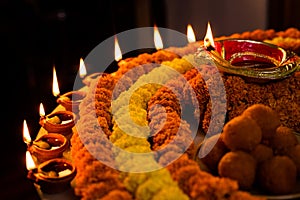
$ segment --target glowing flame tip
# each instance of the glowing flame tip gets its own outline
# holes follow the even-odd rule
[[[23,141],[27,144],[31,143],[31,139],[29,131],[26,120],[24,120],[23,123]]]
[[[26,166],[27,170],[31,170],[36,168],[36,165],[30,152],[28,151],[26,151]]]
[[[205,34],[204,42],[204,46],[207,47],[211,46],[215,48],[215,46],[212,32],[211,27],[209,22],[208,21],[206,36]]]
[[[196,39],[192,26],[189,24],[188,23],[187,30],[187,38],[189,43],[195,42],[196,40]]]
[[[163,49],[163,44],[162,39],[159,32],[158,28],[155,24],[154,27],[154,43],[157,50]]]
[[[60,90],[59,89],[57,77],[55,67],[54,65],[53,70],[53,84],[52,91],[54,96],[56,97],[60,94]]]
[[[42,103],[40,103],[39,109],[39,113],[41,117],[45,116],[45,111]]]
[[[114,52],[115,56],[115,61],[118,61],[122,59],[122,54],[118,41],[117,37],[115,35],[115,41],[114,39],[115,43],[115,48]]]
[[[80,58],[79,74],[80,78],[81,78],[85,77],[87,73],[86,68],[84,62],[82,58]]]

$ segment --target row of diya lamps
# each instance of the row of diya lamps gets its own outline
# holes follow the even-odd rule
[[[85,92],[80,90],[76,91],[71,91],[59,96],[59,90],[55,68],[53,68],[53,92],[54,96],[58,96],[57,102],[66,109],[62,110],[54,111],[46,116],[42,104],[40,107],[40,118],[39,123],[43,128],[40,130],[47,131],[43,134],[41,134],[32,142],[30,136],[25,119],[24,122],[23,140],[27,144],[26,161],[26,165],[28,170],[28,178],[34,182],[34,184],[38,185],[41,191],[48,194],[59,193],[69,189],[71,186],[71,181],[73,180],[77,173],[75,165],[68,159],[64,158],[64,154],[69,148],[71,139],[76,121],[79,116],[79,105],[86,94]],[[79,74],[84,85],[89,86],[92,80],[97,79],[102,73],[93,73],[86,77],[86,69],[82,58],[80,59]],[[115,61],[118,61],[122,59],[122,55],[116,36],[115,38]],[[156,42],[162,40],[155,25],[154,40],[155,46],[160,46]],[[188,32],[192,30],[190,24],[188,27]],[[37,167],[36,163],[40,163]]]
[[[51,114],[46,115],[42,104],[40,104],[40,117],[39,122],[41,128],[39,133],[34,141],[31,140],[28,128],[25,120],[24,119],[23,141],[27,144],[26,161],[26,165],[28,172],[27,177],[40,189],[42,193],[49,194],[61,193],[71,188],[71,183],[77,172],[76,168],[67,154],[70,149],[70,140],[76,127],[74,127],[79,116],[79,106],[86,94],[86,92],[82,90],[68,92],[62,95],[58,95],[57,103],[65,109],[55,109]],[[83,79],[83,84],[88,85],[90,81],[100,75],[96,73],[88,76]]]
[[[71,161],[71,159],[65,159],[64,153],[70,148],[70,140],[73,134],[74,128],[76,121],[79,117],[79,106],[81,102],[86,95],[86,92],[82,90],[71,91],[64,94],[60,95],[55,68],[53,68],[53,95],[58,97],[56,102],[65,108],[62,110],[58,110],[46,115],[41,103],[40,107],[40,118],[39,123],[42,127],[41,131],[47,131],[43,134],[38,134],[38,137],[33,141],[31,141],[29,131],[25,120],[24,119],[23,141],[27,144],[26,161],[26,165],[28,172],[27,176],[44,193],[50,194],[59,193],[70,189],[72,181],[76,175],[77,171],[75,166]],[[82,81],[85,86],[89,86],[92,81],[102,75],[104,73],[96,72],[86,76],[86,68],[83,59],[80,57],[79,76],[84,79]],[[122,55],[116,36],[115,38],[115,61],[118,61],[122,59]]]

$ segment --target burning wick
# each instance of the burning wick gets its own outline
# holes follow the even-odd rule
[[[30,153],[26,151],[26,165],[28,172],[27,178],[33,182],[38,185],[42,192],[50,194],[59,193],[67,190],[71,187],[70,183],[76,175],[77,171],[75,166],[69,161],[64,159],[58,158],[53,159],[46,161],[42,163],[37,167],[35,165]]]
[[[281,79],[289,76],[299,68],[300,59],[295,52],[282,49],[278,46],[259,41],[238,39],[229,39],[214,41],[210,25],[208,22],[207,32],[204,41],[203,48],[199,48],[197,55],[197,62],[200,64],[207,63],[208,59],[213,61],[220,71],[231,74],[243,76],[249,81],[256,82],[266,82],[272,80]]]
[[[205,38],[204,42],[205,41],[207,45],[206,47],[205,45],[206,49],[206,50],[211,51],[215,51],[215,47],[212,45],[211,44],[208,38]]]
[[[51,117],[46,117],[45,115],[45,111],[42,103],[40,103],[39,112],[40,116],[40,120],[44,123],[49,122],[53,124],[67,124],[73,121],[73,118],[63,120],[57,115],[51,115]]]
[[[29,131],[26,120],[24,120],[23,125],[23,139],[24,143],[26,143],[28,147],[30,146],[32,142]]]
[[[204,41],[204,45],[206,49],[206,50],[210,51],[214,51],[215,50],[215,46],[212,32],[211,27],[209,22],[208,22],[206,35],[205,36]]]
[[[212,31],[211,28],[210,23],[208,22],[206,35],[205,36],[204,41],[204,45],[205,49],[209,52],[215,57],[216,57],[220,60],[223,60],[222,56],[220,55],[218,51],[216,51],[215,44],[213,37]]]
[[[44,107],[42,103],[40,103],[39,110],[40,120],[41,120],[45,123],[46,122],[45,111]]]
[[[50,117],[46,117],[45,112],[45,111],[44,107],[42,103],[40,103],[39,111],[40,119],[40,124],[42,125],[48,122],[55,124],[60,124],[62,123],[61,119],[57,116],[55,115],[49,118]]]
[[[37,179],[35,175],[37,172],[37,167],[30,152],[30,151],[27,150],[26,153],[26,167],[28,171],[27,178],[31,180],[33,180],[34,183],[35,181],[36,183]]]
[[[45,111],[42,103],[40,103],[39,109],[39,113],[41,120],[46,120],[45,113]]]

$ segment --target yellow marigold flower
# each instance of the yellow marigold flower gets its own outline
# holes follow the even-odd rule
[[[122,171],[145,171],[145,173],[146,173],[153,170],[154,169],[158,169],[161,167],[155,160],[153,155],[152,154],[148,154],[146,155],[142,155],[137,158],[136,156],[135,159],[129,159],[125,160],[126,156],[119,156],[124,159],[121,159],[122,162],[119,163],[119,169]],[[116,159],[120,159],[119,157]]]
[[[134,145],[136,146],[131,146],[124,149],[130,152],[139,153],[147,153],[153,151],[148,147],[150,146]]]
[[[171,187],[165,187],[153,196],[152,200],[172,200],[176,199],[181,200],[189,200],[189,197],[185,194],[182,191],[178,186],[175,186]]]
[[[120,138],[114,142],[114,145],[119,147],[123,149],[124,149],[131,146],[137,146],[137,145],[149,147],[150,150],[150,145],[146,138],[141,138],[135,137],[127,134],[125,135],[124,135]]]
[[[112,136],[111,134],[109,138],[110,140],[110,141],[114,143],[116,141],[124,135],[126,134],[125,132],[116,125],[113,127],[113,131]]]
[[[149,178],[147,174],[148,173],[130,173],[132,174],[127,175],[124,180],[123,182],[127,190],[131,192],[131,193],[135,193],[138,186],[144,182]]]
[[[176,187],[177,187],[176,182],[174,182],[172,178],[169,176],[159,176],[158,174],[155,176],[153,176],[139,186],[136,191],[136,198],[138,199],[149,200],[153,198],[158,192],[164,188],[168,188],[173,186]],[[162,170],[157,170],[159,171],[163,171],[166,169],[160,169]]]

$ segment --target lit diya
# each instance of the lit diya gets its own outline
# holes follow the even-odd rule
[[[52,91],[54,96],[58,97],[56,102],[63,106],[66,110],[74,113],[78,113],[79,111],[79,106],[82,101],[85,97],[86,96],[86,92],[82,91],[73,91],[67,92],[62,95],[60,95],[60,92],[57,77],[55,68],[53,68],[53,84]]]
[[[68,148],[69,144],[69,142],[65,136],[60,134],[54,133],[50,133],[44,134],[32,141],[30,136],[26,121],[24,119],[23,134],[23,141],[27,144],[27,148],[29,152],[35,156],[38,162],[42,162],[55,158],[59,158],[63,156],[64,151]]]
[[[63,156],[63,152],[68,148],[69,144],[69,143],[66,137],[60,134],[53,133],[49,133],[44,135],[43,135],[36,140],[32,142],[32,145],[27,149],[35,156],[39,162],[43,162],[54,158],[59,158]]]
[[[57,100],[57,104],[58,103],[64,107],[67,111],[72,111],[70,112],[78,113],[79,111],[79,106],[83,99],[86,95],[86,92],[82,91],[69,91],[71,92],[63,93],[65,94],[59,96]]]
[[[59,158],[49,160],[42,163],[36,167],[34,162],[29,151],[26,151],[26,166],[28,170],[28,174],[27,177],[40,187],[40,190],[44,193],[52,194],[57,193],[63,192],[71,188],[71,182],[74,178],[77,172],[76,167],[69,161],[65,159]]]
[[[199,48],[196,54],[196,61],[200,64],[204,64],[205,60],[212,59],[220,71],[227,73],[238,75],[248,78],[253,81],[266,81],[286,78],[294,73],[299,68],[300,62],[300,57],[296,53],[284,49],[278,46],[264,42],[240,39],[227,39],[214,41],[209,22],[208,24],[207,32],[204,41],[204,46]]]
[[[73,133],[72,129],[75,125],[76,121],[76,116],[73,112],[64,110],[59,111],[55,111],[45,116],[45,112],[42,104],[40,104],[40,117],[39,124],[50,133],[58,133],[63,135],[69,139],[70,139]]]
[[[80,57],[79,73],[80,78],[82,78],[82,82],[87,86],[91,85],[90,84],[93,80],[98,78],[102,73],[100,72],[96,72],[89,75],[87,75],[87,70],[83,59],[81,58]]]

